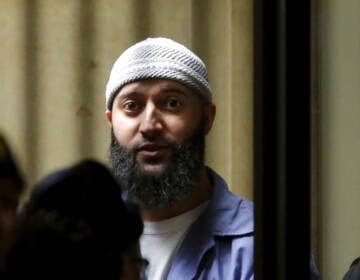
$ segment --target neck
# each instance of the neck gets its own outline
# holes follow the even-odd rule
[[[175,204],[168,207],[158,208],[145,209],[141,209],[141,214],[143,221],[148,222],[154,222],[163,220],[171,218],[179,215],[195,208],[204,202],[210,199],[212,194],[212,185],[209,177],[206,170],[206,167],[201,169],[199,181],[192,193],[180,201]]]

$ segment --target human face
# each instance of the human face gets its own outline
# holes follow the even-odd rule
[[[153,79],[155,80],[142,80],[125,85],[119,92],[115,98],[111,111],[107,110],[106,115],[113,128],[114,134],[118,142],[124,147],[130,151],[136,151],[136,161],[144,174],[153,175],[157,175],[161,174],[170,162],[175,149],[183,140],[188,137],[199,124],[203,122],[204,135],[208,133],[212,125],[215,113],[215,108],[213,104],[205,103],[200,97],[187,87],[175,81]]]

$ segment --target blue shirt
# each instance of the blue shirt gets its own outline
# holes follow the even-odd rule
[[[188,280],[192,279],[247,280],[254,279],[254,227],[253,204],[252,202],[230,192],[227,185],[223,179],[213,171],[208,169],[214,186],[212,198],[204,212],[194,224],[190,228],[188,233],[174,258],[169,271],[167,279],[176,280]]]

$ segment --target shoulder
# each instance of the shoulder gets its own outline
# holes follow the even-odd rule
[[[213,220],[214,235],[223,236],[236,236],[249,235],[253,234],[254,228],[254,207],[253,202],[240,196],[230,191],[224,179],[213,170],[209,169],[209,173],[213,183],[213,196],[208,208],[207,215]]]

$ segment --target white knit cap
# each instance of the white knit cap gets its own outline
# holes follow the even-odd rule
[[[189,87],[202,96],[206,101],[212,101],[211,89],[207,77],[207,70],[205,65],[201,59],[186,47],[170,39],[159,37],[157,38],[148,38],[126,49],[115,62],[111,71],[109,79],[106,88],[106,108],[110,110],[116,93],[126,84],[139,80],[156,78],[163,79],[169,79],[174,80]]]

